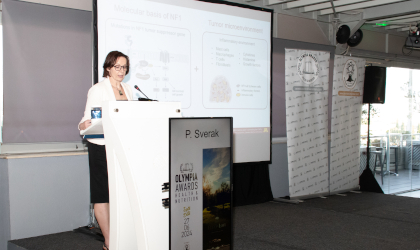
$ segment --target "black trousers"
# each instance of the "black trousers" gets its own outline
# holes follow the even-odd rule
[[[88,142],[88,152],[90,175],[90,183],[91,203],[109,203],[108,173],[107,168],[107,164],[105,146],[103,145],[99,145]]]

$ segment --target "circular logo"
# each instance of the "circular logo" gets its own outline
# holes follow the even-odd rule
[[[319,75],[319,71],[320,71],[317,57],[314,54],[310,53],[304,53],[299,57],[297,67],[297,71],[299,76],[304,83],[311,84],[316,81]]]
[[[343,70],[343,78],[344,86],[349,89],[353,89],[355,87],[357,80],[357,66],[355,61],[351,59],[349,59],[345,64]]]

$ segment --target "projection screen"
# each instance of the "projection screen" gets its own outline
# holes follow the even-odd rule
[[[96,82],[101,81],[103,72],[102,66],[106,56],[110,51],[119,50],[130,57],[130,71],[123,81],[133,87],[134,98],[145,97],[140,92],[134,89],[135,84],[150,98],[163,102],[181,102],[183,117],[233,117],[234,136],[233,159],[234,163],[247,162],[271,162],[271,98],[272,10],[258,8],[221,1],[167,0],[97,0],[94,4],[95,15],[94,20],[96,55],[95,74]]]

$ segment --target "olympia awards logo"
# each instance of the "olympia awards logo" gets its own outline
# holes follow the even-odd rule
[[[344,66],[343,72],[343,76],[344,86],[349,89],[353,89],[355,87],[357,80],[357,66],[355,61],[351,59],[348,59]]]
[[[319,75],[320,71],[319,63],[317,58],[314,54],[310,53],[304,53],[298,58],[297,71],[298,74],[302,81],[307,84],[311,84],[316,81]]]
[[[188,172],[192,172],[193,170],[193,163],[183,163],[185,164],[181,164],[180,167],[180,171],[181,173]]]

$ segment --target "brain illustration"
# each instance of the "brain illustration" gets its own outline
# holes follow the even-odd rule
[[[230,102],[232,93],[228,82],[224,76],[220,76],[215,78],[211,85],[210,94],[210,102],[226,102],[226,103]]]

